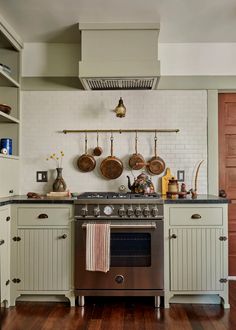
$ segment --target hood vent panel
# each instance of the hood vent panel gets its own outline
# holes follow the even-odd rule
[[[79,62],[79,78],[85,89],[90,90],[147,90],[156,89],[160,75],[160,63],[158,59],[158,47],[159,25],[158,23],[91,23],[82,23],[78,25],[81,32],[81,59]]]
[[[151,78],[147,77],[145,78],[116,78],[104,79],[94,78],[86,79],[82,79],[82,82],[85,88],[91,90],[124,90],[122,89],[129,90],[149,90],[154,89],[157,83],[157,78]]]

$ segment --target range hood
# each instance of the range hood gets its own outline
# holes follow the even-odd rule
[[[79,79],[86,90],[132,90],[155,89],[158,83],[160,74],[160,63],[158,60],[158,47],[159,23],[142,23],[138,24],[134,23],[79,23],[79,29],[81,32],[81,60],[79,63]]]

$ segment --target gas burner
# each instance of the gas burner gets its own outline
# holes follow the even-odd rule
[[[107,192],[86,192],[81,194],[76,198],[79,199],[107,199]]]
[[[156,199],[161,197],[160,194],[155,193],[145,194],[138,194],[132,193],[131,195],[130,193],[130,198],[133,199]]]
[[[108,197],[106,198],[111,199],[130,199],[130,194],[128,193],[119,193],[113,192],[109,192],[107,193]]]
[[[79,199],[157,199],[161,198],[161,195],[156,193],[144,194],[127,193],[107,192],[86,192],[81,194],[76,198]]]

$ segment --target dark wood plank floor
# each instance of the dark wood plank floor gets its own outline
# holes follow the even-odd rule
[[[147,298],[99,298],[87,299],[85,307],[78,307],[70,308],[66,303],[43,303],[21,302],[17,303],[16,307],[12,307],[8,309],[1,309],[0,330],[68,330],[83,329],[127,330],[139,329],[148,330],[156,329],[175,330],[186,330],[190,329],[199,330],[236,330],[236,282],[230,283],[230,298],[231,310],[224,310],[221,306],[215,305],[210,305],[172,304],[170,309],[157,309],[153,308],[153,298]]]

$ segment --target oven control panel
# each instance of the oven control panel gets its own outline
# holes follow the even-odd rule
[[[153,218],[157,219],[159,218],[163,218],[163,204],[152,203],[138,204],[111,204],[101,203],[95,204],[85,203],[75,204],[75,217],[78,218],[126,218],[130,219],[145,218],[149,219]]]

